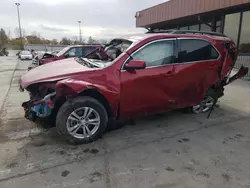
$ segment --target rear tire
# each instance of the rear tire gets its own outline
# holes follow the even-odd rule
[[[105,131],[107,127],[108,118],[107,113],[104,107],[100,102],[93,98],[89,97],[77,97],[72,100],[66,101],[61,107],[58,112],[56,120],[56,127],[58,132],[61,136],[72,144],[84,144],[92,142],[96,140],[101,137],[101,136]]]
[[[205,98],[200,102],[201,103],[197,105],[190,108],[192,113],[198,114],[202,113],[205,113],[211,110],[211,108],[213,108],[214,104],[213,106],[214,102],[216,104],[218,99],[216,98],[216,94],[214,90],[213,89],[209,89],[206,95],[205,94]]]

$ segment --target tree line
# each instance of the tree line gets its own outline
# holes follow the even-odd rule
[[[22,38],[20,38],[20,32],[18,28],[14,29],[14,33],[16,37],[11,37],[10,35],[11,31],[6,32],[5,30],[1,28],[0,31],[0,50],[5,47],[15,49],[19,49],[21,48],[21,44],[45,44],[60,45],[58,44],[64,45],[68,45],[87,44],[106,44],[108,40],[100,39],[102,40],[97,40],[93,38],[90,36],[87,40],[83,40],[80,42],[77,36],[68,37],[64,37],[60,40],[54,39],[50,40],[43,37],[39,33],[35,31],[33,32],[29,35],[26,34],[25,30],[22,30]]]

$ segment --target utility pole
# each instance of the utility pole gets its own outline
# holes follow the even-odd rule
[[[21,50],[23,50],[23,46],[22,37],[22,33],[20,20],[20,16],[19,9],[20,3],[15,3],[15,4],[17,7],[18,19],[19,25],[20,39],[20,44]]]
[[[78,21],[79,25],[79,38],[80,44],[82,42],[81,29],[81,21]]]

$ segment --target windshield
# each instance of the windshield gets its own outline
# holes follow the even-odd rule
[[[60,56],[61,56],[70,49],[70,47],[66,47],[64,48],[55,55]]]
[[[103,63],[101,64],[105,64],[105,67],[112,64],[117,59],[122,55],[130,48],[137,44],[141,40],[138,38],[118,38],[111,40],[105,47],[101,47],[86,55],[84,58],[88,60],[88,61],[93,60],[99,60],[98,64]],[[88,63],[93,63],[91,62],[90,62]]]
[[[28,51],[22,51],[21,54],[24,55],[30,55],[32,54]]]

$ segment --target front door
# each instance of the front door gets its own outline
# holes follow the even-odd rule
[[[128,117],[138,115],[143,115],[147,114],[156,113],[164,110],[171,109],[175,101],[175,97],[171,92],[175,86],[174,82],[175,76],[173,63],[175,60],[175,46],[176,42],[175,38],[170,40],[158,40],[147,44],[133,53],[132,55],[133,59],[144,60],[146,63],[146,69],[140,70],[131,71],[127,71],[122,67],[121,74],[121,94],[120,113],[122,117]],[[128,59],[123,66],[124,67],[127,62],[128,64]]]

